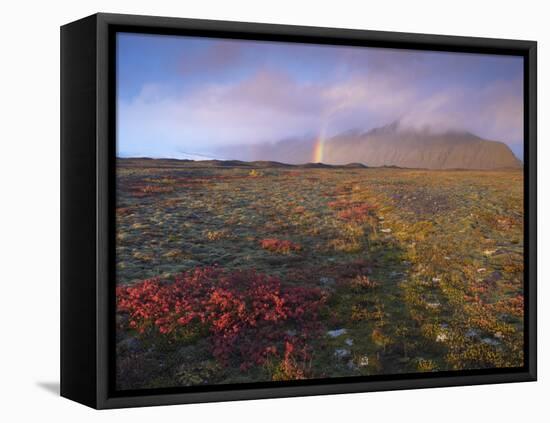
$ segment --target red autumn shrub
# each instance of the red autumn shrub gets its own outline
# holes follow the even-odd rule
[[[264,239],[260,241],[261,247],[269,251],[278,253],[283,254],[288,254],[294,251],[300,251],[302,247],[298,244],[288,240],[282,240],[274,238],[270,238],[268,239]]]
[[[520,318],[524,317],[524,296],[521,294],[517,294],[510,297],[503,298],[491,304],[484,304],[486,310],[494,315],[509,315],[514,316]]]
[[[307,342],[319,334],[318,310],[324,302],[324,296],[318,288],[293,287],[282,287],[279,279],[250,271],[228,271],[215,267],[209,267],[178,275],[172,283],[163,282],[157,279],[147,280],[132,286],[117,287],[117,311],[129,314],[128,326],[141,333],[158,330],[161,334],[177,336],[179,328],[204,327],[209,333],[213,355],[225,364],[238,364],[242,369],[262,364],[270,357],[281,357],[289,348],[304,353],[307,349]]]
[[[286,341],[283,358],[273,374],[273,380],[277,381],[286,380],[293,380],[304,379],[307,377],[306,373],[308,369],[307,363],[310,359],[310,355],[305,347],[297,349],[293,343]]]
[[[363,221],[369,217],[371,213],[375,208],[374,206],[367,204],[360,204],[362,205],[353,206],[349,208],[344,209],[338,212],[338,217],[343,220],[349,221],[353,221],[357,222]]]

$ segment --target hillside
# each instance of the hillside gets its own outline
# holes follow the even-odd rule
[[[365,132],[359,131],[347,131],[325,140],[323,144],[322,163],[333,165],[361,164],[369,167],[392,166],[409,168],[444,169],[486,169],[519,168],[523,165],[505,143],[485,139],[466,131],[435,132],[402,127],[397,121],[388,125]],[[318,142],[315,138],[294,138],[272,143],[257,144],[253,146],[233,146],[220,149],[219,155],[247,161],[269,160],[291,164],[301,164],[313,161],[313,152]]]
[[[324,161],[335,164],[344,164],[353,161],[358,162],[371,166],[395,166],[411,168],[442,169],[481,169],[514,168],[521,167],[521,163],[514,155],[508,146],[501,142],[486,140],[468,132],[454,132],[436,133],[401,128],[395,123],[384,127],[375,129],[365,133],[347,133],[327,140],[324,149]]]

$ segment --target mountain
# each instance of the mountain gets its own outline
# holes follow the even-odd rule
[[[371,166],[395,166],[413,168],[444,169],[480,169],[513,168],[521,167],[521,163],[514,155],[510,148],[502,142],[486,140],[466,131],[449,131],[440,133],[401,127],[397,121],[392,124],[363,133],[348,133],[331,138],[325,143],[323,161],[335,164],[344,164],[352,161],[361,163]]]
[[[404,127],[398,122],[364,132],[355,130],[347,131],[325,140],[321,162],[333,165],[345,165],[351,163],[375,167],[380,166],[395,166],[409,168],[448,169],[479,169],[518,168],[523,166],[507,145],[501,142],[483,139],[467,131],[459,131],[435,132]],[[232,148],[233,153],[238,150],[240,160],[275,160],[280,162],[297,164],[311,162],[316,141],[312,139],[289,139],[272,144],[263,144],[246,147]],[[230,156],[229,150],[224,153]]]

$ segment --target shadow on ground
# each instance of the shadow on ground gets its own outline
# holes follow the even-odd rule
[[[42,389],[48,392],[57,396],[61,395],[60,394],[60,383],[57,381],[53,382],[37,382],[36,385]]]

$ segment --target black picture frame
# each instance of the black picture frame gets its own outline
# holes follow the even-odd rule
[[[525,41],[295,26],[188,19],[98,13],[61,27],[61,395],[96,409],[345,393],[513,382],[535,381],[537,376],[536,276],[537,220],[536,212],[537,120],[537,46],[535,41]],[[199,36],[341,45],[369,46],[441,51],[487,53],[524,56],[524,81],[525,267],[525,364],[522,368],[481,370],[281,382],[185,388],[176,388],[117,393],[113,388],[114,332],[114,211],[115,107],[115,35],[117,31],[162,34],[179,34]]]

